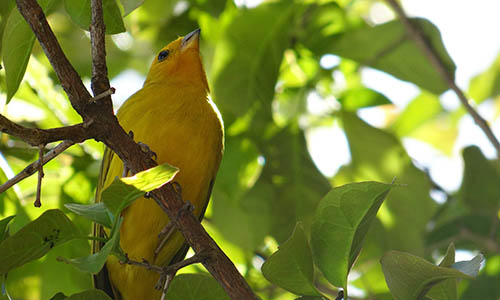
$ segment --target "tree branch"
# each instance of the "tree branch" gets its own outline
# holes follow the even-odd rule
[[[93,133],[88,130],[88,123],[82,123],[70,126],[49,129],[29,128],[20,125],[11,121],[1,114],[0,115],[0,131],[16,137],[33,146],[38,146],[42,144],[46,144],[57,141],[66,140],[70,140],[77,144],[93,137]]]
[[[117,154],[124,163],[135,173],[157,165],[133,140],[120,126],[113,113],[110,96],[98,101],[91,101],[91,96],[83,85],[79,76],[64,55],[40,7],[35,0],[16,0],[19,10],[31,27],[55,71],[75,110],[83,117],[84,121],[90,121],[89,128],[95,134],[94,138],[103,142]],[[210,253],[211,257],[202,263],[220,284],[232,299],[258,299],[254,294],[234,265],[222,251],[204,229],[192,213],[180,213],[185,203],[178,198],[172,185],[168,184],[152,193],[157,202],[166,212],[171,220],[184,236],[186,240],[196,253]],[[93,19],[91,29],[93,63],[94,61],[92,87],[95,94],[99,94],[110,88],[105,67],[104,36],[104,25],[102,21],[102,12],[98,7],[101,0],[92,0],[92,13]]]
[[[480,127],[495,148],[497,153],[497,156],[500,160],[500,143],[492,131],[485,119],[483,119],[475,109],[470,105],[468,100],[464,94],[456,84],[451,74],[450,75],[445,66],[435,51],[419,29],[411,21],[396,0],[386,0],[399,17],[400,20],[410,35],[426,56],[434,67],[440,74],[447,84],[456,94],[464,107],[474,120],[476,124]]]
[[[38,160],[24,168],[22,171],[15,176],[4,183],[0,187],[0,193],[2,193],[17,183],[26,178],[37,172],[40,165],[40,160]],[[71,146],[75,144],[75,141],[66,140],[61,143],[53,149],[49,151],[46,155],[43,156],[43,164],[47,163],[54,158]]]

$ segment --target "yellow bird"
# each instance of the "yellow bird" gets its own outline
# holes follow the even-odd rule
[[[159,164],[168,163],[180,169],[173,180],[181,185],[183,201],[189,201],[194,207],[193,213],[201,220],[209,200],[211,191],[223,152],[223,127],[219,112],[212,101],[208,97],[209,89],[199,52],[199,42],[200,30],[197,29],[184,37],[180,37],[160,50],[152,64],[143,87],[126,101],[116,114],[121,125],[127,132],[132,131],[135,141],[145,144],[155,153]],[[153,264],[164,266],[183,258],[188,248],[184,239],[178,231],[172,232],[163,246],[160,245],[159,233],[170,222],[167,216],[152,199],[140,198],[121,213],[124,219],[120,231],[120,242],[121,246],[130,259],[138,261],[145,259]],[[116,257],[109,257],[103,270],[95,278],[95,287],[105,289],[111,294],[110,285],[115,299],[160,299],[161,293],[153,288],[159,278],[158,274],[140,267],[120,263]],[[98,187],[96,201],[100,201],[100,192],[108,186],[116,176],[122,176],[124,163],[109,149],[105,149]]]

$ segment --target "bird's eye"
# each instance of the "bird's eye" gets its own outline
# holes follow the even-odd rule
[[[169,53],[169,50],[165,50],[161,51],[158,55],[158,61],[160,62],[164,60],[168,57]]]

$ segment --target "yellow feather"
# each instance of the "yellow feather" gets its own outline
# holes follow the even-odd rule
[[[116,114],[124,130],[133,132],[135,141],[144,143],[157,154],[157,162],[161,164],[166,162],[181,169],[173,180],[181,185],[183,200],[194,204],[194,214],[199,217],[203,214],[210,196],[210,191],[223,153],[223,128],[220,116],[215,106],[208,98],[208,85],[199,54],[199,30],[187,35],[184,39],[180,37],[162,49],[152,64],[143,88],[128,99]],[[181,234],[177,231],[171,235],[155,260],[154,253],[159,241],[158,234],[169,222],[168,218],[152,199],[140,198],[123,212],[123,221],[120,240],[121,246],[131,259],[140,261],[144,258],[150,262],[159,265],[168,265],[179,250],[183,249],[185,242]],[[156,273],[134,266],[120,264],[115,257],[109,257],[106,266],[116,299],[159,299],[160,293],[153,288],[159,278]],[[99,201],[99,193],[110,184],[116,176],[122,176],[123,165],[119,158],[108,149],[104,153],[103,163],[96,201]],[[164,55],[168,51],[167,58],[161,59]]]

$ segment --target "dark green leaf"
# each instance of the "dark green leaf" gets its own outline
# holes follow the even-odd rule
[[[332,285],[346,289],[348,274],[361,249],[366,234],[380,206],[391,189],[391,185],[374,182],[363,182],[350,184],[332,189],[321,201],[318,207],[311,231],[311,242],[315,263]]]
[[[471,279],[473,278],[455,269],[436,266],[422,258],[407,253],[396,251],[390,251],[382,257],[381,262],[387,285],[391,291],[392,295],[398,300],[415,300],[423,298],[432,286],[448,278],[466,278]]]
[[[322,39],[318,39],[310,45],[311,49],[320,55],[330,53],[345,57],[391,74],[400,79],[412,82],[421,87],[439,95],[448,89],[447,83],[406,31],[400,20],[394,20],[374,27],[368,26],[348,31],[338,35],[334,34],[326,36]],[[454,78],[455,65],[445,49],[438,29],[429,20],[414,18],[410,21],[421,30],[443,62],[449,74]]]
[[[8,223],[16,216],[14,215],[13,215],[0,220],[0,242],[1,242],[6,238],[8,237]]]
[[[142,196],[146,193],[156,189],[171,181],[179,169],[168,164],[163,164],[153,168],[140,172],[131,177],[115,178],[112,184],[103,191],[101,200],[115,217],[119,212],[131,204],[138,198]]]
[[[375,91],[365,87],[361,86],[347,90],[341,98],[338,99],[341,104],[343,109],[347,111],[355,111],[361,108],[370,107],[388,104],[392,103],[389,99],[382,94]]]
[[[229,298],[220,285],[212,276],[203,274],[181,274],[176,276],[169,287],[166,295],[166,299],[200,300],[229,300]]]
[[[69,300],[91,300],[89,299],[96,300],[111,300],[111,298],[105,293],[101,290],[94,289],[90,289],[76,294],[74,294],[64,299]]]
[[[111,237],[109,239],[102,248],[101,250],[96,253],[87,256],[70,259],[62,257],[59,257],[58,260],[69,264],[73,265],[81,271],[93,274],[97,274],[102,268],[106,262],[108,256],[114,251],[116,252],[119,247],[120,233],[120,227],[122,220],[124,219],[120,217],[116,227],[114,227],[111,233]]]
[[[60,292],[58,292],[58,293],[54,295],[54,296],[49,299],[51,300],[63,300],[67,298],[67,297],[64,293]]]
[[[320,295],[314,285],[314,271],[311,250],[303,227],[301,223],[297,223],[293,233],[287,241],[279,247],[279,250],[271,255],[262,266],[262,273],[267,279],[277,285],[298,295],[312,295],[310,296]]]
[[[104,203],[100,202],[98,203],[84,205],[71,203],[69,204],[65,204],[64,206],[71,211],[81,216],[83,216],[106,227],[111,228],[113,221],[113,216],[109,210]]]
[[[460,192],[460,198],[472,211],[479,212],[483,212],[496,215],[500,202],[500,184],[500,175],[497,168],[497,162],[488,160],[483,154],[479,148],[475,146],[469,146],[463,150],[464,165],[464,169],[462,185]]]
[[[0,273],[6,273],[12,269],[20,266],[28,262],[39,258],[43,256],[54,247],[80,236],[79,230],[76,227],[60,210],[55,209],[48,210],[35,220],[29,223],[17,232],[0,243]]]
[[[87,31],[89,30],[91,22],[91,11],[90,0],[83,0],[79,1],[69,0],[65,0],[65,9],[73,22],[81,28]],[[120,10],[115,0],[103,0],[103,14],[106,31],[107,34],[117,34],[126,31],[121,14]]]

